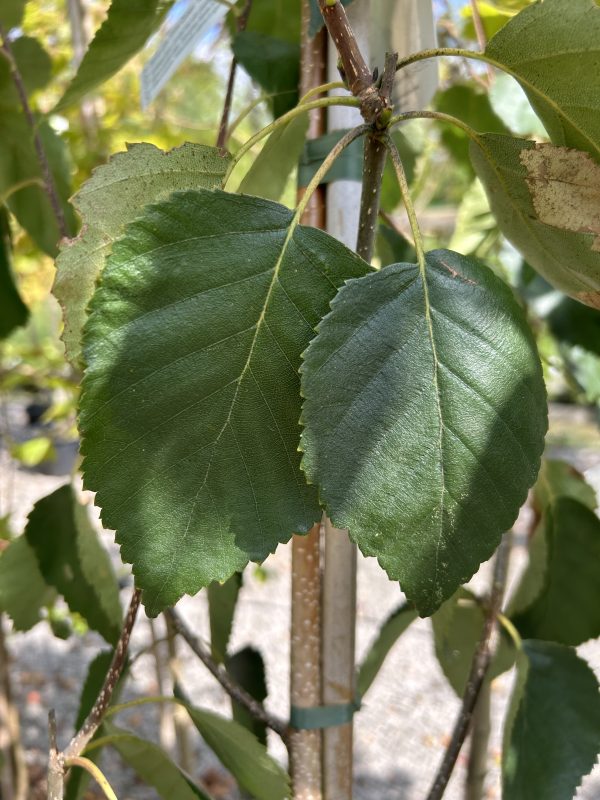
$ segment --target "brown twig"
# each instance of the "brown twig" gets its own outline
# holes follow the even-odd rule
[[[0,53],[8,60],[12,79],[19,97],[23,111],[32,132],[34,145],[44,182],[44,187],[56,219],[58,229],[61,237],[67,237],[69,233],[61,203],[45,150],[41,139],[36,121],[28,100],[24,83],[13,54],[12,48],[2,25],[0,23]]]
[[[361,52],[354,34],[351,28],[344,8],[339,1],[319,0],[319,6],[326,26],[340,56],[342,75],[353,95],[361,101],[361,112],[366,122],[374,123],[385,109],[389,107],[381,93],[374,84],[373,76]]]
[[[126,662],[127,649],[141,599],[141,593],[140,589],[134,589],[130,604],[114,654],[102,688],[92,708],[82,726],[62,753],[64,760],[81,754],[98,729],[108,708],[114,690],[120,677]]]
[[[50,743],[48,777],[48,800],[63,800],[64,792],[64,759],[61,753],[58,752],[57,741],[57,729],[55,713],[54,709],[50,709],[48,717],[49,739]]]
[[[222,113],[216,143],[217,148],[225,148],[228,136],[229,118],[231,110],[237,65],[237,60],[234,54],[231,62],[227,86]],[[252,0],[247,0],[246,4],[237,21],[237,32],[239,33],[245,30],[252,5]]]
[[[244,707],[253,717],[274,731],[287,743],[290,731],[287,723],[269,712],[236,682],[231,677],[223,666],[216,663],[212,658],[208,650],[199,638],[192,632],[179,614],[173,609],[168,609],[163,613],[168,617],[174,628],[182,637],[193,651],[230,696],[234,700]]]
[[[426,800],[441,800],[451,776],[459,754],[467,735],[475,707],[492,658],[491,640],[503,602],[511,543],[511,531],[504,536],[496,555],[492,585],[487,612],[481,637],[473,657],[471,668],[458,717],[449,743],[443,759]]]
[[[387,157],[387,150],[381,138],[378,130],[373,130],[365,139],[364,149],[363,180],[356,251],[360,256],[368,262],[372,259],[376,233],[383,173]],[[381,83],[380,96],[388,107],[391,103],[391,96],[398,58],[397,54],[386,54],[385,65]]]
[[[479,47],[484,51],[487,44],[487,36],[485,30],[478,3],[478,0],[470,0],[472,12],[473,22]],[[494,72],[490,65],[487,65],[487,73],[488,79],[486,89],[491,84],[494,78]]]

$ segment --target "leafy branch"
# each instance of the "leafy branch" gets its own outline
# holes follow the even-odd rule
[[[43,176],[43,184],[55,217],[61,237],[66,238],[69,233],[64,213],[45,149],[41,139],[35,117],[29,103],[24,82],[15,59],[10,42],[1,23],[0,25],[0,54],[6,58],[9,64],[10,72],[26,119],[32,133],[34,145],[37,157]]]
[[[290,730],[287,723],[275,715],[269,712],[244,689],[232,679],[224,666],[216,663],[200,639],[192,632],[178,612],[172,608],[164,612],[166,617],[192,650],[230,696],[234,700],[242,706],[256,719],[264,724],[279,735],[287,745]]]
[[[91,710],[81,727],[64,750],[60,752],[57,746],[55,712],[51,710],[49,716],[50,744],[49,770],[48,777],[49,800],[62,800],[64,775],[70,765],[84,766],[73,759],[78,759],[102,723],[111,700],[115,688],[126,664],[127,651],[132,630],[136,619],[142,592],[136,588],[133,593],[114,654],[102,688]]]

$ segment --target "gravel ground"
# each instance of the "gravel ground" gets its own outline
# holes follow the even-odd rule
[[[355,720],[355,800],[422,800],[439,763],[460,703],[448,685],[434,657],[429,621],[420,619],[407,630],[389,656]],[[63,641],[54,638],[45,623],[26,634],[10,634],[8,642],[14,659],[13,674],[15,696],[19,708],[27,758],[33,773],[44,774],[47,743],[46,722],[48,708],[56,707],[59,720],[59,743],[65,744],[71,734],[80,688],[88,664],[102,646],[99,636],[90,633]],[[288,712],[290,548],[286,545],[265,563],[266,577],[252,568],[247,569],[232,636],[233,650],[251,643],[260,648],[266,661],[269,690],[268,706],[284,717]],[[374,560],[359,557],[358,584],[357,651],[359,662],[386,616],[403,599],[396,584],[389,582]],[[0,497],[4,504],[10,495],[15,530],[21,530],[34,502],[65,482],[67,478],[15,470],[0,453]],[[230,704],[220,688],[182,643],[179,652],[185,687],[196,705],[226,713]],[[191,774],[208,786],[216,799],[235,800],[238,796],[232,782],[210,751],[190,732],[193,751]],[[493,732],[486,797],[499,798],[500,727],[513,678],[510,672],[492,683]],[[134,774],[113,755],[107,754],[103,765],[121,800],[149,800],[157,795],[137,782]],[[135,663],[123,699],[158,693],[157,679],[152,656],[142,655]],[[556,447],[551,454],[569,458],[582,470],[600,493],[600,452],[593,448]],[[157,708],[147,706],[122,715],[120,721],[141,735],[158,740],[159,720]],[[181,601],[180,610],[200,633],[207,636],[208,628],[204,594]],[[134,632],[131,651],[134,655],[151,642],[150,624],[142,613]],[[596,767],[576,796],[581,800],[600,799],[600,767]],[[464,758],[458,765],[445,797],[450,800],[462,797]],[[600,676],[600,643],[594,642],[578,649]],[[526,556],[518,534],[511,562],[511,581],[522,567]],[[127,578],[109,533],[101,533],[120,575]],[[286,755],[281,744],[274,735],[269,741],[272,754],[283,761]],[[485,587],[490,566],[485,564],[473,584]],[[173,745],[172,728],[164,723],[164,740]],[[559,410],[554,416],[557,429],[565,421]],[[527,517],[524,511],[515,530],[523,530]],[[128,602],[131,588],[123,589],[123,605]],[[160,620],[156,625],[159,639],[163,634]]]

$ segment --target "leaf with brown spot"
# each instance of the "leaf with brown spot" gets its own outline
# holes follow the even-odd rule
[[[571,148],[557,147],[543,142],[530,149],[521,151],[520,159],[528,174],[526,179],[537,215],[540,221],[555,227],[574,232],[594,234],[591,250],[600,251],[600,165],[588,154]]]
[[[528,140],[493,134],[481,134],[470,144],[470,155],[475,169],[486,190],[491,209],[502,232],[542,276],[558,289],[592,307],[600,307],[600,248],[598,244],[600,228],[598,181],[600,177],[600,165],[584,152],[548,144],[537,144]]]

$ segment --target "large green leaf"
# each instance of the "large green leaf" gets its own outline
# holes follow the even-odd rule
[[[531,800],[536,797],[545,800],[572,800],[582,779],[593,767],[600,749],[600,695],[596,677],[585,661],[579,658],[571,648],[548,642],[525,641],[523,652],[517,660],[518,674],[505,726],[503,760],[503,800]]]
[[[270,136],[261,152],[255,160],[239,186],[239,193],[254,195],[278,201],[284,191],[291,172],[297,165],[302,153],[308,127],[308,115],[300,115],[292,120],[287,124],[276,129]]]
[[[15,328],[25,324],[29,315],[28,309],[22,300],[15,284],[11,267],[11,253],[8,220],[5,210],[0,207],[0,339],[7,337]]]
[[[122,233],[124,226],[138,216],[145,205],[166,198],[175,190],[191,188],[212,188],[220,185],[230,161],[229,155],[215,148],[187,143],[166,153],[151,144],[141,143],[128,146],[128,150],[114,155],[107,164],[96,169],[91,177],[78,192],[73,201],[83,220],[83,229],[78,238],[64,245],[57,260],[57,273],[53,291],[63,308],[65,326],[63,336],[67,357],[74,362],[79,361],[81,354],[81,332],[87,316],[87,307],[93,293],[96,282],[115,239]]]
[[[428,253],[425,279],[415,264],[397,264],[343,286],[305,355],[302,368],[304,468],[310,480],[320,486],[320,496],[336,527],[346,527],[365,555],[376,556],[391,579],[399,580],[403,590],[422,615],[431,614],[495,551],[503,531],[512,525],[538,471],[547,421],[544,383],[535,345],[523,312],[510,291],[487,267],[447,250]]]
[[[79,66],[78,71],[53,111],[59,111],[81,100],[84,95],[96,88],[115,74],[142,48],[150,36],[160,25],[168,8],[172,5],[172,0],[112,0],[106,19],[96,33]]]
[[[600,7],[595,0],[544,0],[525,9],[504,26],[488,43],[485,53],[500,66],[508,70],[521,84],[555,144],[573,147],[590,152],[600,160],[600,73],[598,69],[600,54]]]
[[[542,529],[535,534],[546,537],[547,557],[543,587],[531,605],[512,618],[522,637],[552,641],[575,646],[600,635],[600,521],[589,508],[573,499],[562,497],[545,510]]]
[[[210,584],[207,589],[209,617],[211,640],[211,651],[213,659],[219,663],[224,663],[227,656],[227,649],[233,625],[233,621],[239,593],[242,583],[242,573],[236,572],[227,580],[223,583],[216,581]]]
[[[165,800],[210,800],[209,795],[194,783],[166,754],[159,746],[154,743],[141,738],[127,731],[109,723],[105,723],[105,728],[108,734],[105,738],[106,743],[114,747],[125,762],[134,769],[141,779],[155,789],[159,797]]]
[[[35,554],[24,535],[12,540],[0,557],[0,610],[8,614],[16,631],[28,631],[41,619],[40,609],[54,600],[55,592],[46,583],[40,571]]]
[[[247,729],[236,722],[213,713],[188,705],[187,709],[194,724],[205,741],[218,757],[223,764],[234,776],[242,788],[257,800],[284,800],[290,796],[289,776],[281,766],[268,755],[266,748]]]
[[[441,668],[450,685],[459,697],[463,696],[470,672],[474,654],[481,638],[485,622],[485,610],[471,592],[462,587],[432,617],[434,637],[435,653]],[[493,656],[486,677],[487,682],[492,680],[513,666],[515,659],[515,647],[502,628],[497,649]]]
[[[132,562],[148,613],[153,614],[215,580],[225,580],[251,560],[261,561],[294,532],[307,532],[321,514],[314,489],[306,485],[299,467],[299,359],[337,288],[347,279],[369,271],[364,262],[324,232],[302,227],[290,231],[291,211],[270,201],[219,192],[178,192],[167,202],[149,207],[115,245],[93,299],[84,337],[84,353],[87,364],[80,414],[85,485],[95,490],[105,524],[116,531],[124,559]]]
[[[81,614],[91,628],[97,631],[109,642],[115,644],[120,632],[122,615],[118,597],[118,588],[108,555],[100,543],[86,516],[87,512],[77,501],[72,486],[67,484],[37,502],[28,519],[25,535],[37,558],[40,570],[47,584],[54,587],[64,598],[71,611]]]
[[[301,27],[301,0],[253,0],[251,11],[248,19],[246,30],[280,38],[296,44],[300,41]],[[235,25],[235,17],[232,21]],[[243,8],[243,3],[239,6]]]
[[[357,678],[357,692],[359,697],[363,697],[371,686],[391,649],[398,639],[417,617],[417,611],[406,604],[404,604],[392,612],[379,629],[377,637],[371,646],[360,666]]]
[[[553,206],[544,204],[543,195],[536,193],[535,161],[539,155],[550,171],[551,164],[564,156],[589,159],[588,169],[600,169],[587,155],[511,137],[491,134],[479,136],[470,146],[470,154],[475,169],[487,192],[491,207],[502,232],[521,252],[531,266],[558,289],[593,307],[600,306],[600,249],[598,245],[599,233],[577,231],[571,223],[583,207],[587,196],[590,207],[589,194],[584,187],[568,186],[567,180],[554,181],[558,200],[556,213],[552,213]],[[563,209],[562,220],[560,214],[561,202]]]
[[[272,95],[271,104],[275,118],[280,116],[295,106],[298,100],[300,52],[299,44],[289,42],[282,39],[251,31],[243,31],[235,36],[232,46],[233,52],[237,60],[254,80],[266,91]]]

